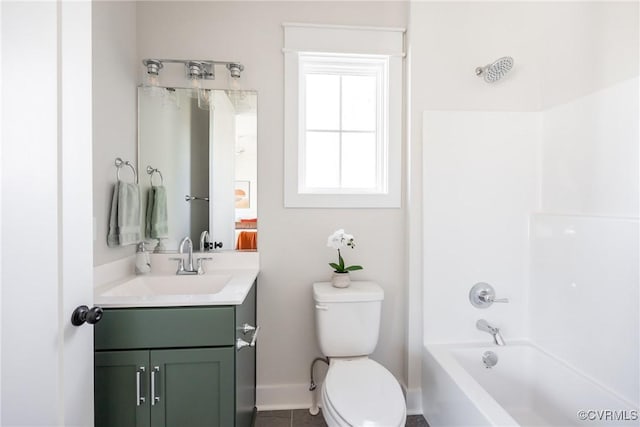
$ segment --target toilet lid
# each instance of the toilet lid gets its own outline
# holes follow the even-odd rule
[[[334,361],[331,366],[326,376],[324,385],[327,398],[334,409],[345,421],[354,426],[400,426],[405,416],[406,405],[402,391],[397,381],[389,371],[376,362],[370,359],[358,359],[345,361]]]

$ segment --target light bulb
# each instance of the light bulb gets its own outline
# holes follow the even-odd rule
[[[143,85],[146,86],[155,87],[159,86],[159,71],[164,67],[161,61],[150,59],[146,59],[142,61],[144,66],[146,67],[147,72],[145,76]]]
[[[200,88],[200,79],[202,76],[202,69],[201,64],[197,62],[190,61],[185,64],[187,71],[187,76],[189,80],[191,90],[189,92],[189,96],[192,98],[198,98],[198,91]]]
[[[145,77],[145,81],[144,85],[147,86],[155,87],[159,86],[159,76],[156,74],[147,73]]]
[[[211,97],[211,91],[206,89],[201,89],[199,90],[198,91],[198,107],[203,110],[208,110],[210,109]]]
[[[159,87],[159,79],[157,74],[146,74],[144,79],[143,88],[144,92],[148,94],[153,97],[163,97],[164,93],[163,89]]]
[[[189,84],[190,90],[188,91],[189,97],[194,98],[198,98],[198,93],[200,89],[200,79],[197,77],[190,77],[189,80]]]
[[[238,91],[242,89],[241,88],[240,80],[236,78],[231,78],[230,81],[230,89],[234,91]]]

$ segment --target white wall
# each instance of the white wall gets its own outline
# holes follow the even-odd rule
[[[530,293],[531,317],[531,339],[549,352],[595,380],[630,402],[630,407],[640,407],[640,369],[638,363],[640,359],[640,321],[639,234],[638,219],[624,218],[539,214],[532,218],[532,280]]]
[[[404,209],[283,209],[283,59],[282,54],[283,22],[310,22],[314,23],[406,27],[407,4],[393,2],[344,2],[327,4],[316,2],[139,2],[137,12],[137,35],[139,60],[146,57],[233,60],[241,61],[246,68],[239,83],[244,89],[258,90],[258,183],[259,249],[261,257],[261,272],[258,281],[258,321],[262,327],[258,355],[258,404],[260,409],[303,407],[309,405],[308,381],[310,363],[320,352],[316,343],[311,287],[314,281],[328,280],[331,271],[327,263],[335,258],[334,252],[326,247],[326,236],[341,226],[356,236],[358,247],[346,255],[346,262],[363,265],[366,269],[353,275],[355,279],[378,281],[386,292],[380,340],[373,357],[389,368],[405,384],[405,368],[404,331],[406,327],[404,257]],[[162,82],[183,82],[182,68],[171,81],[172,73],[169,69]],[[211,86],[223,87],[229,84],[223,71]]]
[[[621,58],[613,54],[628,55],[620,62],[632,78],[602,86],[599,90],[545,110],[543,116],[543,159],[541,173],[541,212],[561,215],[536,215],[532,220],[532,270],[530,320],[531,338],[548,350],[606,386],[636,406],[640,407],[640,282],[639,273],[640,269],[638,224],[640,189],[640,123],[640,81],[639,77],[640,33],[638,2],[606,8],[596,7],[600,17],[591,23],[596,29],[595,35],[609,34],[605,39],[610,50],[602,48],[602,44],[591,36],[584,42],[597,48],[591,62],[602,69],[611,70],[610,65]],[[631,61],[635,67],[625,67]]]
[[[525,336],[527,300],[525,292],[528,281],[528,243],[529,213],[536,208],[537,194],[536,176],[539,145],[540,117],[538,113],[482,112],[429,112],[424,113],[424,225],[424,300],[425,320],[424,331],[426,342],[491,341],[491,336],[476,329],[475,324],[481,317],[500,328],[506,341]],[[477,309],[470,304],[468,297],[469,290],[476,282],[487,282],[495,288],[497,296],[510,298],[509,304],[497,304],[486,310]]]
[[[611,389],[636,406],[640,406],[640,302],[638,204],[640,178],[639,157],[639,81],[636,77],[544,112],[544,140],[542,178],[542,201],[543,211],[562,215],[536,215],[532,221],[531,338],[546,349]]]
[[[413,68],[412,97],[421,108],[413,113],[427,110],[477,110],[536,111],[571,100],[635,76],[638,61],[637,42],[637,4],[632,2],[411,2],[411,47]],[[507,54],[514,58],[515,65],[508,78],[495,85],[486,84],[474,74],[475,67],[485,65]]]
[[[640,151],[638,142],[640,138],[638,118],[640,114],[638,102],[640,80],[635,77],[564,104],[546,110],[544,114],[544,160],[542,174],[542,211],[610,216],[637,217],[639,213],[640,183],[639,179],[640,169],[638,162]]]
[[[116,177],[115,158],[120,157],[135,164],[138,170],[137,157],[137,83],[138,59],[136,55],[136,8],[134,2],[94,1],[93,5],[92,24],[93,62],[93,180],[94,252],[94,265],[101,265],[131,255],[135,252],[135,246],[116,248],[108,248],[106,241],[112,192]],[[120,175],[124,178],[130,179],[130,171],[125,168]]]

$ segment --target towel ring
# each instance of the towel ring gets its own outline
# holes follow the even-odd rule
[[[123,161],[120,157],[116,158],[114,163],[117,168],[117,171],[116,176],[118,181],[120,181],[120,175],[119,177],[120,170],[123,166],[127,166],[130,167],[133,173],[134,177],[134,183],[138,184],[138,179],[136,170],[134,166],[128,161]]]
[[[153,168],[152,166],[147,166],[146,171],[150,176],[150,183],[152,187],[153,185],[153,177],[154,173],[156,173],[160,176],[161,182],[160,186],[161,185],[164,185],[163,175],[162,174],[157,168]]]

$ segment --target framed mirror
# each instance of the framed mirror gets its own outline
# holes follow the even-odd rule
[[[138,92],[138,165],[140,173],[139,181],[142,198],[143,234],[151,249],[158,251],[176,251],[181,240],[187,236],[191,238],[194,250],[200,250],[203,231],[209,232],[205,249],[257,250],[257,93],[252,91],[198,90],[179,88],[139,87]]]

